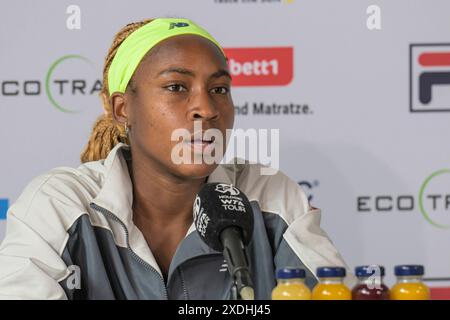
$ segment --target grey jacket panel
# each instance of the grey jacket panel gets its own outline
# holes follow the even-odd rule
[[[59,282],[69,299],[177,299],[181,300],[196,299],[230,299],[232,281],[222,253],[211,249],[204,243],[196,232],[190,233],[180,244],[171,263],[167,285],[155,269],[137,256],[130,248],[124,248],[116,245],[111,231],[101,227],[92,226],[88,216],[83,214],[69,230],[69,239],[61,257],[67,266],[78,266],[79,286],[74,286],[73,275]],[[290,266],[304,267],[302,262],[281,238],[288,225],[275,215],[261,212],[257,202],[252,202],[255,225],[252,239],[247,249],[255,292],[255,299],[270,299],[272,290],[276,284],[275,271],[277,267]],[[317,282],[313,274],[309,273],[307,282],[311,287]]]

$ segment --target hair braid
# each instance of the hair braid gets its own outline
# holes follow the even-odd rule
[[[109,102],[108,77],[108,73],[110,65],[120,45],[129,35],[140,27],[152,21],[152,19],[146,19],[141,21],[128,24],[119,31],[115,36],[112,44],[105,59],[103,71],[103,84],[100,94],[103,104],[104,114],[99,117],[94,124],[88,143],[81,155],[81,162],[95,161],[106,158],[109,152],[113,149],[115,145],[122,141],[124,136],[124,127],[113,122],[112,107]]]

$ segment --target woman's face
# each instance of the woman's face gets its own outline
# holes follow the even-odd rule
[[[183,129],[191,135],[198,131],[199,123],[203,132],[209,129],[218,129],[225,138],[227,129],[231,129],[234,121],[234,108],[230,92],[231,80],[225,58],[217,47],[207,39],[193,35],[181,35],[164,40],[149,51],[138,67],[123,97],[115,100],[113,94],[113,102],[116,119],[126,118],[130,129],[130,140],[133,156],[138,156],[154,168],[182,178],[196,179],[208,176],[216,167],[217,163],[194,162],[194,159],[211,150],[219,141],[209,142],[213,139],[199,140],[190,137],[186,142],[172,141],[172,135],[176,129]],[[182,164],[173,159],[180,147],[191,154]],[[220,156],[225,152],[225,140],[222,149]],[[194,120],[197,124],[194,130]],[[185,162],[189,158],[192,162]],[[202,138],[201,134],[195,136]]]

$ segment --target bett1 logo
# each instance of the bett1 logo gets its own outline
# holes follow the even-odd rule
[[[293,47],[259,47],[257,48],[228,48],[224,49],[226,55],[228,59],[228,63],[231,75],[233,76],[232,86],[284,86],[289,84],[293,78]]]

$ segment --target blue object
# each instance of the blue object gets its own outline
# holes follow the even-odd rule
[[[396,265],[394,271],[396,276],[420,276],[424,275],[424,267],[421,265],[398,265],[397,267]]]
[[[292,268],[286,267],[288,268],[283,268],[278,270],[277,273],[277,278],[280,279],[290,279],[299,278],[304,279],[305,277],[305,270],[304,270],[300,268]]]
[[[6,217],[7,211],[9,207],[9,203],[8,199],[0,199],[0,220],[2,220],[6,219]]]
[[[329,278],[344,277],[346,276],[346,272],[345,268],[341,267],[321,267],[317,268],[317,276],[321,278]]]
[[[384,275],[385,277],[385,269],[383,266],[375,265],[367,265],[363,266],[359,266],[355,268],[355,273],[357,277],[368,277],[372,276],[376,272],[377,268],[379,269],[380,273],[379,275],[383,277]]]

